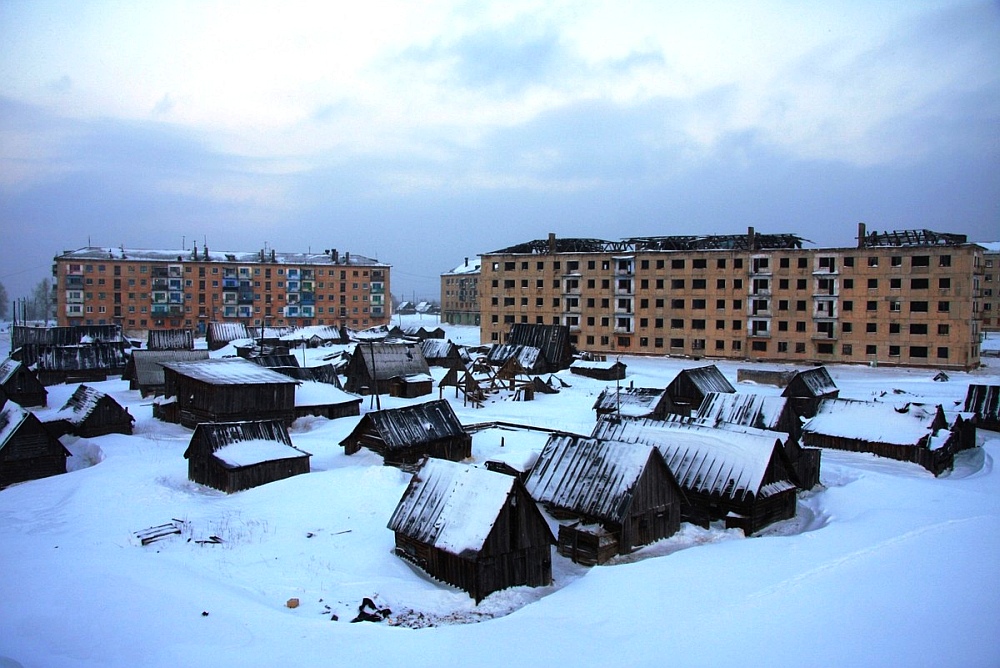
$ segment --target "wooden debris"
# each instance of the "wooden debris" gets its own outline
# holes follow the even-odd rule
[[[181,534],[181,526],[185,522],[175,519],[168,523],[155,526],[142,530],[134,532],[134,536],[139,540],[142,546],[159,541],[171,535],[177,535]]]

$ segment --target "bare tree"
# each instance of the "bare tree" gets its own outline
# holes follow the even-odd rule
[[[27,318],[30,320],[40,320],[44,322],[48,321],[51,310],[51,302],[52,298],[51,289],[51,284],[50,279],[46,278],[41,281],[33,288],[31,297],[27,302]]]

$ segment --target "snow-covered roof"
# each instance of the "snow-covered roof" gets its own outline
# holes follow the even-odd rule
[[[135,368],[135,377],[139,386],[163,385],[164,381],[162,362],[183,362],[208,359],[210,353],[206,350],[136,350],[131,353]]]
[[[835,396],[839,391],[829,373],[825,367],[817,367],[798,372],[790,381],[782,395],[787,397],[798,396],[809,396],[814,397]]]
[[[527,370],[532,370],[536,368],[542,355],[541,349],[530,346],[514,344],[501,344],[491,349],[487,357],[489,364],[499,366],[505,364],[511,359],[515,359],[520,366]]]
[[[442,339],[426,339],[421,342],[420,347],[425,359],[445,359],[455,344],[448,340]]]
[[[252,252],[230,251],[209,251],[203,248],[194,250],[144,249],[113,247],[98,247],[90,246],[67,252],[57,257],[62,260],[82,260],[123,259],[137,261],[185,262],[190,261],[207,262],[221,262],[247,264],[258,264],[266,260],[268,264],[289,264],[344,265],[366,265],[387,266],[364,256],[355,254],[338,253],[336,263],[328,253],[297,253],[273,251],[256,251]]]
[[[464,262],[445,274],[464,274],[479,273],[481,270],[481,264],[482,262],[480,257],[476,257],[472,258],[467,258]]]
[[[331,384],[314,381],[301,381],[295,392],[295,406],[299,407],[335,405],[349,403],[360,403],[362,399],[356,395],[344,391]]]
[[[239,441],[221,447],[214,452],[214,456],[228,466],[233,468],[248,466],[270,461],[308,456],[307,454],[290,445],[270,440],[252,439],[254,440]]]
[[[45,421],[50,422],[58,420],[64,420],[74,425],[80,425],[86,421],[101,401],[106,398],[118,405],[116,401],[103,392],[81,383],[60,410],[50,414]],[[124,414],[127,410],[119,406]]]
[[[576,360],[571,364],[571,368],[584,369],[610,370],[618,366],[624,366],[624,364],[618,360]]]
[[[162,366],[186,377],[212,385],[253,384],[283,384],[296,383],[297,381],[274,371],[240,358],[216,358],[189,362],[163,362]]]
[[[856,439],[868,442],[912,446],[924,445],[934,432],[934,424],[940,413],[940,407],[915,404],[907,404],[901,410],[891,404],[847,399],[827,398],[820,402],[816,415],[803,424],[802,432],[842,438]]]
[[[29,412],[13,401],[7,401],[0,410],[0,449],[2,449],[24,421],[28,418]]]
[[[978,245],[984,248],[987,252],[996,253],[1000,253],[1000,241],[995,241],[991,242],[974,242]]]
[[[411,347],[404,344],[380,343],[373,343],[355,346],[354,354],[368,371],[370,377],[380,380],[417,374],[425,374],[430,375],[429,367],[419,347]]]
[[[197,426],[185,455],[186,459],[193,455],[192,447],[199,443],[207,447],[211,455],[230,468],[254,465],[262,462],[312,456],[306,452],[294,447],[285,425],[279,420],[203,423]]]
[[[376,430],[388,449],[404,449],[439,440],[465,434],[461,424],[447,400],[435,400],[430,402],[366,413],[353,432],[365,429],[369,424]]]
[[[728,393],[710,392],[703,400],[695,416],[699,421],[733,423],[763,429],[776,429],[787,406],[788,399],[784,397],[739,393]]]
[[[736,391],[715,364],[682,370],[668,386],[668,393],[680,382],[682,378],[686,378],[703,395],[713,392],[722,392],[731,393]]]
[[[279,338],[283,341],[295,342],[300,341],[306,341],[315,337],[324,341],[339,341],[341,338],[341,333],[338,327],[331,325],[314,325],[295,329],[292,331],[283,333]]]
[[[593,407],[596,411],[620,411],[621,415],[633,417],[643,417],[651,415],[665,396],[665,388],[624,388],[619,392],[612,388],[603,390]]]
[[[772,458],[780,445],[780,439],[754,434],[725,431],[687,421],[663,421],[644,419],[626,419],[614,421],[604,419],[598,422],[592,434],[595,438],[653,445],[658,449],[682,488],[708,494],[718,494],[741,501],[749,495],[758,496]]]
[[[12,358],[8,358],[1,363],[0,364],[0,384],[6,383],[17,371],[21,366],[21,362]]]
[[[514,487],[515,479],[510,476],[441,459],[429,458],[415,475],[388,522],[388,528],[418,541],[453,554],[460,555],[476,552],[482,548]]]
[[[629,506],[632,491],[652,457],[656,456],[653,446],[634,443],[614,442],[578,436],[553,434],[540,454],[525,484],[530,495],[538,502],[593,518],[619,522],[623,520]]]

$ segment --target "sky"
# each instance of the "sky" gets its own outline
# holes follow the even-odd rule
[[[676,234],[795,233],[820,246],[852,246],[861,221],[871,230],[926,229],[967,234],[972,241],[1000,240],[1000,2],[662,2],[514,1],[338,2],[69,2],[0,0],[0,281],[16,299],[50,274],[53,255],[88,244],[176,250],[206,241],[211,250],[348,251],[391,264],[391,290],[397,297],[438,297],[440,276],[468,257],[556,233],[559,237],[617,238]]]

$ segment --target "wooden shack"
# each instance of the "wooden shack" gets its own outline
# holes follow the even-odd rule
[[[499,368],[498,376],[508,379],[513,378],[518,375],[529,375],[547,373],[553,365],[545,358],[543,351],[538,347],[510,344],[502,344],[491,347],[486,357],[487,361],[490,366]]]
[[[603,563],[616,554],[627,554],[642,546],[672,535],[679,529],[683,496],[675,478],[654,446],[615,442],[564,434],[552,434],[527,479],[525,486],[532,498],[545,506],[555,518],[572,520],[560,525],[558,542],[560,554],[580,563],[591,565]]]
[[[210,322],[206,332],[206,341],[209,350],[219,350],[234,341],[253,338],[253,336],[245,324],[241,322]]]
[[[347,437],[340,442],[349,456],[364,447],[381,455],[385,464],[402,467],[415,467],[425,456],[454,461],[460,461],[471,456],[472,437],[466,433],[447,400],[436,400],[427,403],[366,413]]]
[[[468,355],[462,347],[449,340],[430,338],[422,341],[420,345],[422,353],[429,366],[445,367],[450,369],[457,368],[463,368],[470,360]]]
[[[576,360],[571,364],[570,369],[571,373],[603,381],[623,380],[626,376],[627,365],[618,360]]]
[[[899,407],[888,403],[833,398],[820,401],[815,415],[802,425],[802,442],[809,446],[870,453],[887,458],[916,463],[936,475],[953,467],[954,454],[959,448],[959,437],[948,430],[948,422],[940,405],[905,404]]]
[[[360,415],[361,397],[346,392],[331,384],[308,380],[300,381],[295,391],[295,417],[315,416],[335,419]]]
[[[81,383],[60,410],[47,416],[44,425],[57,437],[66,434],[90,438],[113,433],[131,435],[135,418],[111,396],[87,385]]]
[[[56,437],[49,433],[36,416],[13,401],[7,401],[0,409],[0,489],[15,483],[66,473],[66,458],[72,455],[59,441]]]
[[[188,475],[190,480],[228,493],[232,493],[309,472],[311,454],[294,447],[285,424],[279,420],[219,423],[204,423],[197,425],[184,456],[188,461]]]
[[[735,393],[735,389],[714,364],[682,370],[670,383],[665,390],[670,402],[669,411],[681,415],[688,416],[697,411],[701,403],[710,392],[729,393]]]
[[[664,419],[669,413],[670,404],[664,388],[629,388],[607,388],[601,392],[593,406],[598,419],[605,415],[620,415],[628,417],[642,417],[654,419]]]
[[[446,337],[443,329],[439,327],[426,327],[417,325],[404,327],[400,330],[402,335],[408,338],[412,338],[422,342],[426,340],[442,340]]]
[[[542,373],[553,373],[567,368],[572,364],[575,351],[571,342],[571,336],[569,326],[565,325],[553,325],[518,323],[512,325],[504,343],[515,346],[526,346],[540,349],[542,359],[546,361],[547,366],[538,372]]]
[[[164,371],[162,366],[162,362],[185,362],[209,359],[209,352],[205,350],[133,350],[121,379],[128,380],[130,389],[139,391],[142,397],[162,395],[165,389]]]
[[[696,420],[711,423],[730,423],[785,433],[797,440],[800,436],[801,424],[789,398],[748,393],[733,393],[711,392],[706,396],[693,416]]]
[[[183,426],[193,428],[204,422],[236,422],[252,420],[280,420],[289,425],[294,419],[296,381],[288,377],[239,358],[223,358],[186,362],[162,362],[165,373],[165,398],[175,397],[177,416]]]
[[[791,475],[791,480],[799,489],[808,490],[816,486],[820,481],[822,454],[822,450],[818,448],[803,447],[798,438],[793,437],[786,432],[763,429],[736,423],[730,423],[718,421],[714,422],[676,416],[671,416],[669,420],[692,421],[724,431],[729,431],[764,436],[772,440],[778,440],[782,442],[784,452]]]
[[[346,370],[345,390],[358,395],[368,395],[374,393],[413,398],[430,394],[433,388],[433,379],[426,361],[419,347],[389,343],[360,343],[356,345]]]
[[[8,357],[0,366],[0,387],[6,397],[24,407],[45,407],[47,403],[47,391],[34,372],[26,365],[19,361]]]
[[[838,398],[839,390],[825,367],[818,367],[797,372],[792,378],[781,395],[792,400],[793,408],[800,418],[809,418],[816,414],[817,409],[821,401],[828,398]]]
[[[14,352],[27,356],[21,358],[22,362],[28,363],[26,357],[33,358],[39,382],[46,386],[64,383],[95,382],[106,380],[110,376],[120,376],[125,369],[126,359],[123,343],[94,341],[72,345],[52,345],[42,344],[24,347]]]
[[[516,586],[545,586],[551,583],[551,545],[555,542],[547,523],[519,480],[513,477],[440,459],[427,459],[412,479],[387,525],[395,533],[395,553],[419,567],[433,577],[464,590],[478,603],[493,592]]]
[[[1000,385],[969,384],[964,404],[964,412],[974,414],[973,420],[976,427],[992,431],[1000,431]]]
[[[724,520],[727,528],[740,528],[749,536],[774,522],[794,517],[796,510],[796,486],[792,479],[791,466],[785,455],[780,438],[724,431],[695,423],[691,420],[659,421],[644,419],[625,419],[614,421],[605,418],[598,422],[592,435],[596,438],[652,445],[659,450],[683,491],[686,503],[682,509],[682,519],[706,527],[713,521]]]
[[[146,350],[158,350],[162,351],[171,350],[194,350],[194,332],[190,329],[154,329],[147,332]]]

